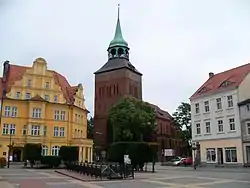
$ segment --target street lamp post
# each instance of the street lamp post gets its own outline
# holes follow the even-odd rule
[[[10,156],[12,148],[13,148],[14,142],[12,142],[12,130],[10,130],[9,144],[8,157],[8,161],[7,168],[9,168],[10,164]]]
[[[194,157],[193,162],[193,166],[196,171],[196,152],[197,146],[196,148],[196,143],[193,143],[192,145],[193,155],[193,159]]]

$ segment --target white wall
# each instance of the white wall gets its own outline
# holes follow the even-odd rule
[[[192,132],[192,139],[195,141],[206,140],[217,139],[230,138],[234,138],[241,137],[241,131],[239,115],[239,111],[237,103],[238,103],[238,93],[237,89],[233,89],[235,90],[230,90],[203,97],[196,99],[191,100],[191,110]],[[230,131],[229,120],[229,118],[234,118],[235,120],[235,131]],[[224,132],[222,133],[218,133],[218,126],[217,121],[221,119],[222,121],[223,119],[223,126]],[[228,97],[226,96],[233,95],[233,106],[232,108],[228,108],[227,98]],[[222,102],[222,110],[217,110],[216,100],[217,98],[221,98]],[[207,134],[205,131],[206,128],[205,123],[206,121],[210,121],[211,133]],[[196,123],[200,123],[201,127],[201,133],[200,135],[196,135]],[[205,110],[204,105],[204,101],[209,101],[209,104],[210,112],[206,113]],[[195,114],[195,103],[199,103],[200,108],[200,112],[199,114]]]
[[[248,73],[248,74],[245,78],[241,83],[239,86],[238,90],[239,102],[241,102],[245,100],[250,99],[250,73]]]

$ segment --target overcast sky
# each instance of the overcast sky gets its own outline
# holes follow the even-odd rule
[[[0,0],[0,61],[9,60],[14,64],[31,65],[35,58],[42,57],[47,60],[49,69],[54,69],[66,76],[72,85],[83,83],[87,107],[93,115],[94,85],[94,77],[93,72],[100,68],[107,60],[107,48],[114,35],[117,16],[117,3],[121,4],[120,16],[123,35],[130,48],[130,61],[143,75],[143,100],[156,104],[163,109],[172,113],[182,101],[189,101],[190,96],[208,77],[208,73],[212,71],[216,73],[249,62],[250,58],[250,0],[244,0],[52,0]]]

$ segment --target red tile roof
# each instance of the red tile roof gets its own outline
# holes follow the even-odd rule
[[[172,118],[172,117],[168,112],[163,110],[159,107],[156,105],[149,103],[150,106],[154,109],[156,113],[156,117],[160,118],[167,119],[171,120]]]
[[[226,71],[216,74],[212,76],[189,98],[191,99],[199,97],[207,94],[211,94],[216,92],[219,91],[225,90],[231,88],[238,87],[250,71],[250,63],[243,65]]]
[[[62,75],[58,73],[55,71],[51,71],[54,75],[55,82],[59,85],[66,100],[68,104],[73,104],[74,102],[74,97],[77,91],[78,87],[79,86],[71,86],[68,82],[66,78]],[[29,67],[9,64],[10,65],[9,69],[9,73],[7,77],[6,88],[6,90],[7,94],[10,90],[12,85],[17,81],[22,79],[22,77],[28,68],[29,69],[31,68]],[[1,82],[1,90],[2,88],[2,80]]]

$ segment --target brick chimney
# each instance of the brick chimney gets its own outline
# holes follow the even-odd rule
[[[212,72],[209,73],[209,78],[213,77],[214,75],[214,73]]]

